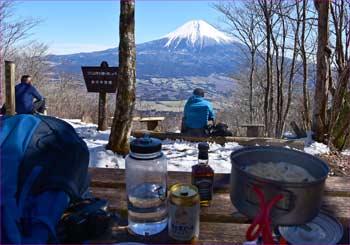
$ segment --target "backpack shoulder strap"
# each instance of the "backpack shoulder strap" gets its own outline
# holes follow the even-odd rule
[[[18,180],[18,170],[30,140],[34,132],[40,123],[40,120],[30,115],[17,115],[15,116],[5,116],[1,118],[0,138],[1,160],[1,197],[0,201],[1,207],[1,229],[3,236],[1,239],[1,243],[20,243],[21,239],[20,233],[16,224],[17,223],[22,211],[18,204],[16,197]],[[35,176],[31,177],[35,179]]]

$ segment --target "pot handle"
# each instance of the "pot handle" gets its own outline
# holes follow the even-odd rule
[[[285,211],[289,211],[293,210],[295,205],[296,197],[294,193],[286,189],[278,189],[278,192],[282,194],[284,197],[283,199],[278,202],[275,206],[275,208],[280,209]]]
[[[275,189],[277,194],[281,194],[285,197],[277,203],[275,204],[274,208],[285,211],[289,211],[293,209],[295,205],[296,196],[291,191],[284,189],[283,189],[276,187],[270,187]],[[259,206],[260,204],[255,192],[253,190],[253,186],[257,186],[264,194],[266,196],[264,192],[264,187],[261,185],[254,183],[247,183],[245,193],[246,191],[246,201],[254,205],[255,205]]]

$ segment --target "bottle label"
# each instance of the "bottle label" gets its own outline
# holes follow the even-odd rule
[[[198,189],[201,201],[206,200],[212,200],[213,186],[213,178],[206,178],[200,177],[202,178],[195,178],[194,183],[194,185],[196,185]]]
[[[189,241],[195,237],[199,237],[199,214],[200,208],[198,203],[193,206],[178,206],[170,203],[169,208],[168,231],[170,236],[176,240],[183,241]]]

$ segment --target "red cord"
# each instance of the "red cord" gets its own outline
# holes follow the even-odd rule
[[[271,220],[270,219],[270,212],[272,207],[279,201],[285,197],[281,194],[279,194],[269,201],[267,205],[265,205],[265,198],[263,194],[260,189],[256,186],[254,186],[253,189],[257,195],[260,201],[260,208],[258,213],[254,220],[248,229],[246,233],[246,237],[247,241],[252,241],[257,239],[259,235],[262,235],[262,239],[264,244],[274,244],[274,242],[272,234],[270,227]]]

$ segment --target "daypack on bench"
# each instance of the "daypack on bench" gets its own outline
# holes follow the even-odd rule
[[[88,185],[88,172],[89,154],[86,144],[76,133],[73,127],[61,120],[55,118],[29,115],[18,115],[14,116],[5,116],[1,118],[0,144],[1,154],[1,244],[12,243],[20,244],[27,243],[47,243],[49,238],[55,238],[55,227],[69,203],[80,200]]]
[[[233,135],[231,131],[228,130],[228,125],[227,125],[223,123],[217,123],[217,124],[213,126],[214,125],[208,125],[207,129],[206,130],[206,134],[209,136],[231,136]]]

